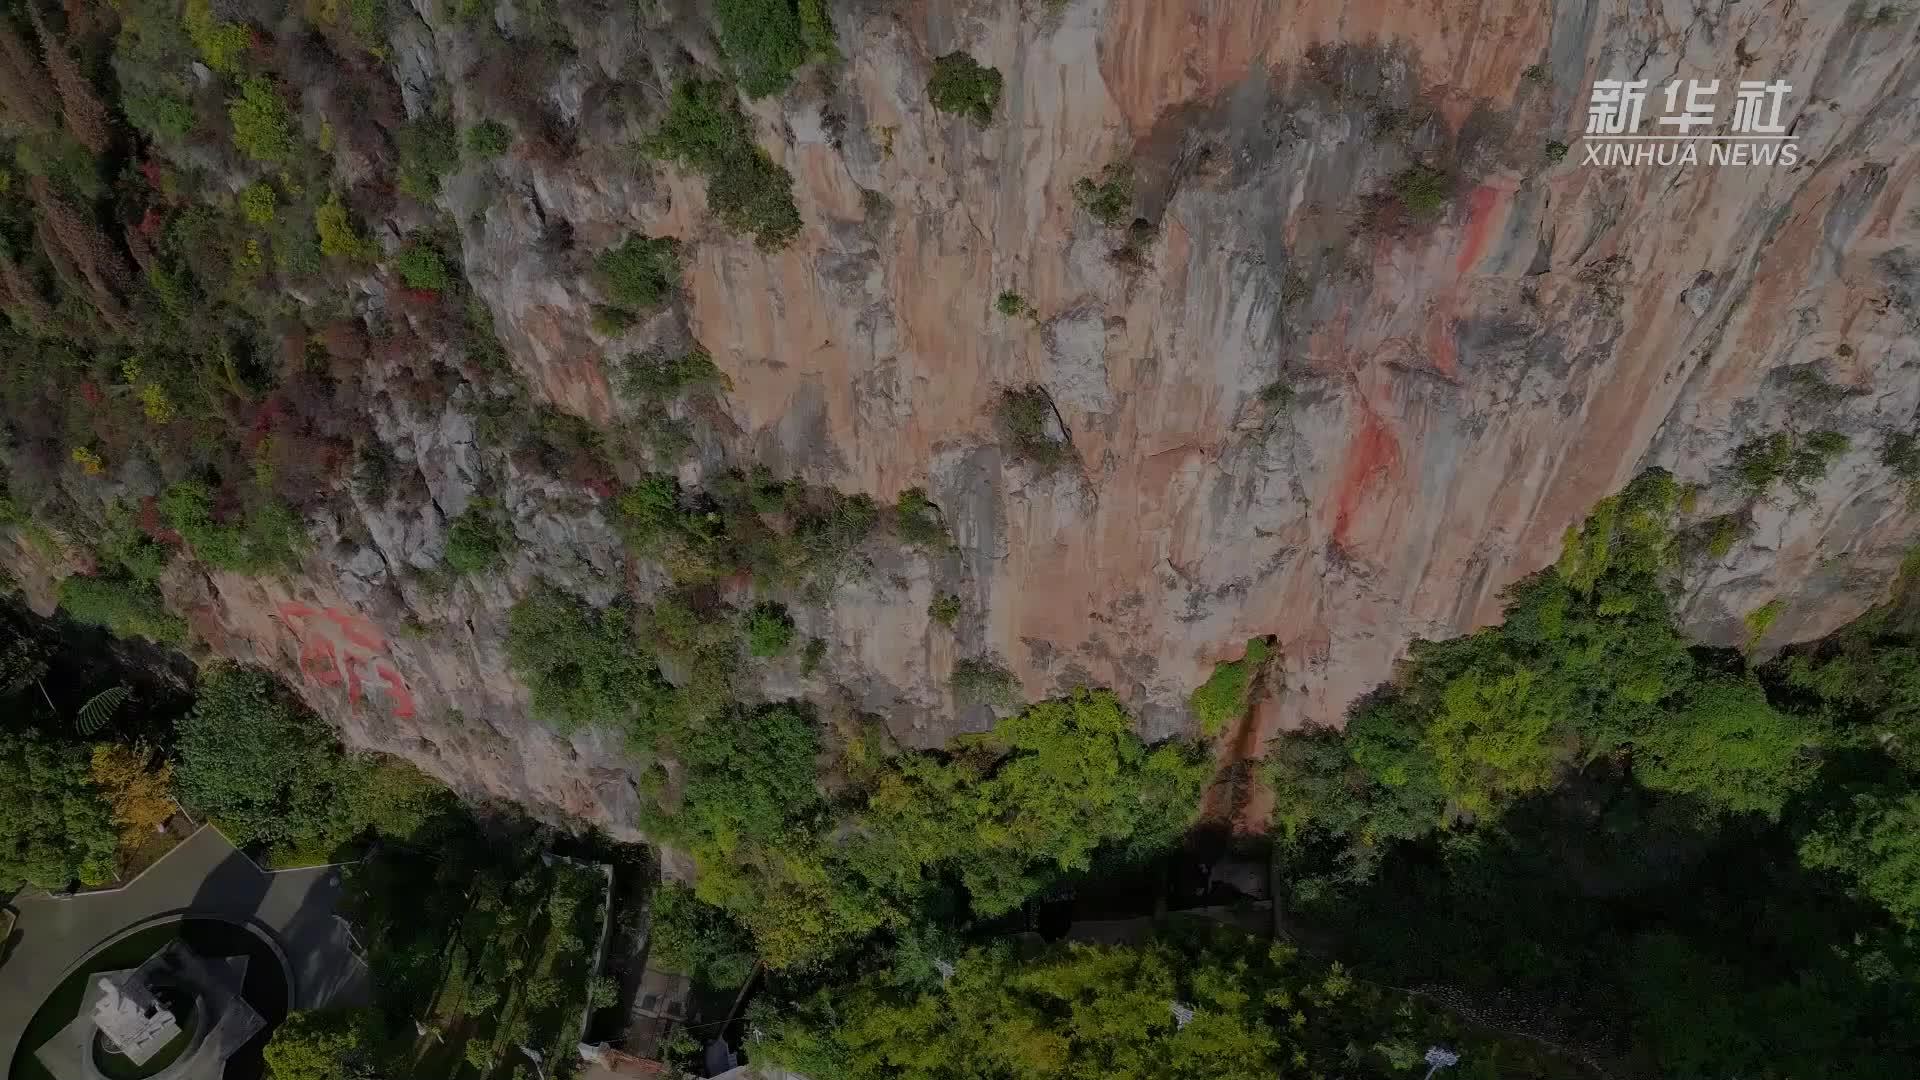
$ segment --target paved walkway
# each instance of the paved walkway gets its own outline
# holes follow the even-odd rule
[[[263,871],[215,829],[205,825],[127,885],[119,889],[66,897],[43,896],[16,900],[19,939],[0,970],[0,1070],[12,1059],[18,1040],[40,1004],[86,956],[130,927],[170,915],[216,917],[264,932],[290,964],[294,990],[290,1009],[364,1001],[369,988],[366,967],[354,954],[348,929],[333,913],[341,892],[340,867],[330,866],[272,872]]]

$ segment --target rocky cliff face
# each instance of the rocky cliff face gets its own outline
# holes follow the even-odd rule
[[[450,177],[440,203],[458,225],[463,266],[521,374],[557,407],[602,425],[633,409],[609,388],[609,361],[658,341],[699,341],[731,380],[687,470],[745,461],[880,499],[926,487],[959,542],[949,558],[875,549],[875,571],[796,613],[831,649],[819,673],[776,668],[764,690],[838,699],[884,716],[903,740],[931,745],[986,718],[954,704],[946,681],[959,657],[997,654],[1035,697],[1081,683],[1115,687],[1153,736],[1191,731],[1186,695],[1251,635],[1273,635],[1280,665],[1228,752],[1251,753],[1284,725],[1335,723],[1417,637],[1455,636],[1498,618],[1502,588],[1556,559],[1563,531],[1642,468],[1662,465],[1698,488],[1689,514],[1726,534],[1686,567],[1682,612],[1690,631],[1713,643],[1746,644],[1753,611],[1780,599],[1759,649],[1825,634],[1881,597],[1917,524],[1903,481],[1881,462],[1884,433],[1911,429],[1920,400],[1920,17],[1833,3],[1440,0],[1422,5],[1321,0],[1079,0],[1049,5],[847,2],[830,10],[843,63],[751,106],[761,145],[793,173],[803,232],[777,255],[715,224],[697,180],[632,154],[686,60],[721,65],[701,13],[623,4],[559,15],[575,52],[510,72],[576,137],[577,154],[518,154]],[[428,408],[385,403],[368,419],[425,495],[356,506],[360,520],[312,522],[320,541],[296,577],[274,581],[179,573],[168,594],[220,654],[265,660],[299,681],[356,744],[401,753],[459,786],[626,829],[635,796],[618,740],[588,732],[565,741],[533,723],[502,655],[505,610],[540,575],[597,600],[650,586],[652,570],[626,569],[602,489],[507,464],[503,492],[519,543],[510,573],[436,592],[405,572],[438,562],[449,521],[477,495],[482,451],[459,393]],[[1581,162],[1588,85],[1606,76],[1651,79],[1650,115],[1666,79],[1786,79],[1799,165],[1602,167]],[[476,30],[421,3],[391,33],[388,66],[409,114],[445,92],[457,122],[474,123],[508,71]],[[594,329],[590,256],[633,232],[681,238],[688,272],[679,302],[614,338]],[[991,414],[1003,387],[1045,387],[1078,463],[1043,474],[1006,453]],[[1796,447],[1817,430],[1849,436],[1822,475],[1753,499],[1729,474],[1738,448],[1781,432]],[[930,108],[925,89],[933,58],[958,49],[1000,69],[1006,88],[994,123],[982,127]],[[1075,204],[1073,183],[1118,162],[1134,171],[1133,227],[1108,228]],[[1394,193],[1394,179],[1421,162],[1454,179],[1431,214]],[[955,632],[928,617],[937,591],[966,601]],[[1033,318],[996,313],[1003,290],[1027,298]],[[370,281],[364,307],[393,306]]]

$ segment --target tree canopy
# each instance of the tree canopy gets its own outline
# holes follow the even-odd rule
[[[25,882],[56,891],[75,881],[89,885],[103,884],[114,877],[117,836],[110,807],[89,776],[90,751],[85,746],[49,738],[29,730],[0,730],[0,827],[0,889],[9,889]]]

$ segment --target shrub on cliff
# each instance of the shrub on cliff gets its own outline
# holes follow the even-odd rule
[[[415,243],[404,249],[394,260],[394,268],[408,289],[437,292],[446,290],[453,284],[454,278],[444,257],[434,247],[421,243]]]
[[[442,177],[458,168],[460,156],[458,134],[449,122],[431,118],[421,118],[409,122],[401,128],[396,138],[400,158],[396,185],[404,192],[424,201],[438,195]]]
[[[1116,163],[1103,170],[1099,182],[1086,176],[1075,180],[1072,190],[1076,202],[1092,216],[1109,228],[1117,227],[1128,220],[1133,205],[1134,185],[1132,169],[1124,163]]]
[[[996,419],[1006,447],[1014,457],[1045,474],[1075,459],[1071,442],[1054,434],[1064,431],[1049,393],[1036,383],[1002,390],[996,409]]]
[[[254,75],[241,84],[241,94],[228,102],[229,117],[233,126],[235,145],[250,158],[269,165],[281,163],[292,154],[294,147],[292,119],[278,91],[270,80]]]
[[[1002,93],[1002,77],[998,69],[981,64],[966,52],[956,51],[936,58],[927,86],[928,98],[937,110],[966,116],[982,127],[990,123]]]
[[[447,566],[458,574],[469,575],[487,572],[500,564],[515,542],[509,524],[502,519],[500,508],[493,500],[480,498],[474,500],[449,526],[445,554]]]
[[[61,608],[76,621],[104,628],[119,637],[143,637],[159,643],[178,643],[185,640],[187,627],[184,621],[166,610],[159,593],[150,585],[131,578],[72,576],[61,581],[58,590]]]
[[[168,525],[190,544],[195,555],[209,566],[238,573],[255,574],[294,565],[305,540],[305,533],[290,506],[268,499],[249,509],[216,517],[212,492],[204,484],[185,482],[171,486],[159,499],[159,508]]]
[[[660,304],[679,286],[681,271],[678,255],[679,243],[671,238],[660,238],[634,235],[596,257],[595,264],[601,284],[616,304],[628,309],[647,309]]]
[[[592,725],[644,734],[653,731],[672,704],[673,692],[633,635],[631,612],[618,605],[596,610],[580,599],[543,585],[516,602],[509,617],[507,651],[510,667],[530,687],[534,715],[565,732]]]
[[[784,248],[798,235],[802,224],[792,193],[792,176],[753,141],[751,129],[729,86],[715,81],[687,79],[677,85],[670,99],[667,114],[644,146],[650,155],[678,163],[706,177],[709,205],[730,229],[755,235],[757,246],[769,251]]]
[[[1217,736],[1246,711],[1253,677],[1267,658],[1269,646],[1264,638],[1248,639],[1243,657],[1239,660],[1218,663],[1208,680],[1193,692],[1190,700],[1203,734],[1209,738]]]
[[[1391,183],[1391,189],[1394,196],[1404,208],[1415,215],[1430,216],[1438,213],[1452,196],[1453,178],[1443,171],[1423,164],[1414,164],[1395,175]]]
[[[794,622],[784,606],[776,603],[763,602],[752,609],[747,618],[746,633],[750,653],[755,657],[772,658],[785,653],[790,645],[794,634]]]
[[[718,0],[714,9],[719,23],[721,43],[737,72],[742,89],[751,97],[762,97],[779,92],[790,84],[793,71],[811,59],[832,57],[837,54],[823,0]]]

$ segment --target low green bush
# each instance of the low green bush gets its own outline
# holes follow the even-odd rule
[[[506,153],[513,143],[513,132],[506,124],[490,119],[468,127],[463,135],[466,153],[471,157],[482,160],[494,158]]]
[[[929,614],[932,619],[942,625],[951,627],[963,612],[963,602],[958,595],[951,593],[941,593],[936,596],[929,606]]]
[[[1134,183],[1132,169],[1125,164],[1117,163],[1105,167],[1098,182],[1088,177],[1082,177],[1073,182],[1072,191],[1076,202],[1092,216],[1108,227],[1117,227],[1127,222],[1131,214],[1134,192]]]
[[[1003,83],[1001,73],[995,68],[982,65],[969,54],[957,51],[936,58],[927,86],[928,97],[937,110],[967,116],[980,126],[990,124],[1002,93]]]
[[[292,508],[276,501],[267,501],[245,510],[216,516],[212,491],[200,483],[184,482],[168,488],[158,500],[160,510],[168,525],[190,544],[195,555],[209,566],[242,574],[255,574],[294,566],[305,543],[305,533]]]
[[[952,538],[939,510],[929,499],[924,489],[914,486],[901,492],[894,509],[894,530],[904,543],[937,551],[945,550],[953,546]]]
[[[271,185],[264,182],[257,182],[243,189],[239,196],[238,201],[243,218],[252,224],[263,226],[271,225],[274,221],[277,201],[275,192]]]
[[[59,605],[75,621],[104,628],[119,637],[142,637],[161,644],[176,644],[186,641],[187,626],[183,620],[167,611],[157,589],[130,577],[72,576],[61,581],[58,590]]]
[[[1265,662],[1269,652],[1269,645],[1263,637],[1248,640],[1242,659],[1218,663],[1209,679],[1192,693],[1190,702],[1204,735],[1210,738],[1218,736],[1246,711],[1254,676]]]
[[[785,248],[799,233],[802,223],[792,195],[792,174],[777,164],[753,141],[752,131],[729,86],[715,81],[686,79],[676,86],[661,124],[643,147],[653,157],[674,161],[706,177],[708,204],[731,230],[753,234],[763,251]]]
[[[453,282],[453,276],[445,259],[437,249],[424,243],[414,243],[401,251],[394,261],[394,268],[408,288],[438,292],[445,291]]]
[[[234,144],[246,156],[258,162],[272,165],[284,162],[293,152],[294,142],[292,118],[278,91],[270,80],[262,76],[251,76],[242,83],[239,96],[228,100],[228,114],[234,130]]]
[[[1390,185],[1394,196],[1407,211],[1418,216],[1431,216],[1438,213],[1447,203],[1453,193],[1453,179],[1448,173],[1424,164],[1414,164],[1395,175]]]
[[[726,380],[704,348],[695,345],[682,353],[670,356],[664,349],[655,348],[629,356],[623,364],[620,386],[623,393],[636,400],[657,403],[669,401],[692,388],[726,385]]]
[[[449,526],[444,556],[447,566],[457,573],[467,575],[483,573],[499,565],[514,545],[514,537],[497,504],[492,499],[476,498]]]
[[[675,239],[634,235],[596,257],[595,264],[601,283],[615,304],[632,309],[647,309],[658,305],[679,286],[681,271],[678,255],[679,245]]]
[[[460,146],[458,135],[451,124],[443,120],[425,117],[407,122],[396,135],[399,157],[397,185],[401,191],[423,201],[430,200],[440,192],[441,178],[459,168]]]
[[[784,605],[771,602],[761,602],[749,612],[746,624],[746,635],[750,654],[762,658],[772,658],[785,653],[790,646],[795,632],[793,620]]]
[[[1776,483],[1783,482],[1801,498],[1810,497],[1812,486],[1824,478],[1833,460],[1849,448],[1852,442],[1847,436],[1833,431],[1818,431],[1802,436],[1796,433],[1777,431],[1748,441],[1737,447],[1732,456],[1731,469],[1736,487],[1745,497],[1757,499],[1766,497]]]
[[[980,704],[1009,708],[1019,705],[1021,698],[1020,686],[1014,675],[996,660],[989,658],[964,658],[956,663],[949,679],[950,689],[961,704]]]
[[[791,83],[793,71],[811,59],[834,56],[836,52],[823,0],[718,0],[714,9],[719,25],[721,44],[738,75],[741,87],[750,97],[763,97],[782,91]]]

